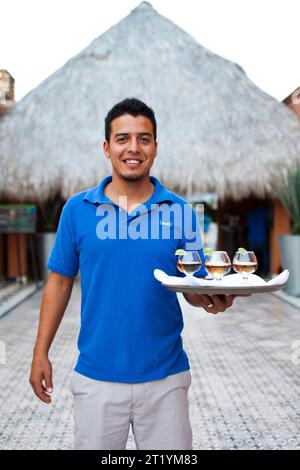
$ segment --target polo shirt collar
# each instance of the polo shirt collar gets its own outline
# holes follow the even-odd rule
[[[88,201],[92,203],[97,203],[99,204],[106,203],[114,204],[104,193],[104,189],[107,184],[112,181],[112,176],[107,176],[96,186],[87,191],[83,199]],[[147,202],[147,206],[150,202],[152,204],[166,202],[174,202],[173,194],[164,187],[156,177],[150,176],[150,181],[154,184],[155,188],[154,192],[150,198]]]

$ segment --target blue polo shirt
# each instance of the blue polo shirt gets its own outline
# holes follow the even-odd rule
[[[113,179],[110,175],[98,185],[88,190],[72,195],[63,208],[55,241],[47,265],[49,269],[65,276],[75,277],[80,269],[82,299],[81,306],[81,326],[78,341],[79,356],[75,369],[79,373],[96,380],[133,383],[155,380],[189,369],[189,362],[182,343],[183,317],[176,293],[166,290],[154,277],[153,272],[156,267],[171,275],[182,275],[177,269],[175,252],[177,248],[198,249],[204,266],[199,226],[195,212],[186,201],[168,190],[155,178],[151,176],[150,180],[154,186],[154,191],[150,199],[129,214],[103,194],[105,185]],[[207,274],[204,267],[195,275],[203,277]]]

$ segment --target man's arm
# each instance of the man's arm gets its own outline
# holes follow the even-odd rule
[[[72,291],[74,278],[61,275],[57,273],[51,272],[45,287],[41,304],[40,315],[37,338],[34,350],[30,377],[29,381],[35,393],[39,399],[48,404],[52,401],[49,394],[53,392],[52,375],[52,367],[48,355],[49,350],[64,314]]]

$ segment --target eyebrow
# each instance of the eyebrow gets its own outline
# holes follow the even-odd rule
[[[140,136],[153,136],[153,134],[148,132],[142,132],[137,134]],[[113,137],[125,136],[129,136],[131,134],[129,133],[118,133]]]

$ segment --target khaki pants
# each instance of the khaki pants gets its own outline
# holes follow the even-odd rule
[[[127,383],[111,382],[94,380],[75,372],[71,384],[71,388],[74,398],[75,437],[74,448],[78,450],[121,450],[126,448],[126,444],[131,423],[137,449],[170,450],[192,450],[192,433],[189,415],[188,391],[191,384],[191,373],[187,370],[159,380],[139,383]]]

